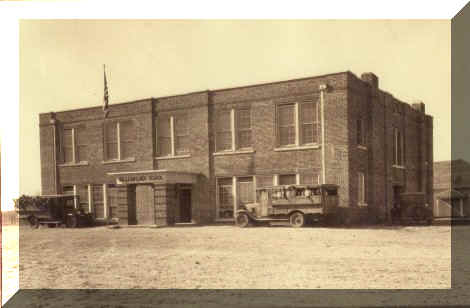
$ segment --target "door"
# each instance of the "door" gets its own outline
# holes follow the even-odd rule
[[[155,224],[154,190],[152,185],[148,184],[149,185],[136,185],[136,216],[137,224],[148,225]]]
[[[191,212],[192,212],[191,205],[191,190],[187,189],[185,189],[179,191],[179,197],[180,209],[179,222],[190,222],[192,221],[192,217]]]

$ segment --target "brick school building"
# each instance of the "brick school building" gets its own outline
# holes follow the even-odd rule
[[[112,104],[105,119],[101,106],[39,114],[42,194],[73,193],[80,195],[80,204],[85,210],[93,213],[97,220],[117,220],[122,224],[146,224],[169,225],[177,223],[209,223],[217,221],[233,221],[234,213],[241,204],[255,201],[257,187],[277,185],[331,183],[339,185],[340,206],[364,210],[373,220],[387,220],[400,192],[425,192],[429,203],[433,205],[433,118],[425,113],[425,105],[421,103],[407,104],[380,89],[378,77],[372,73],[363,73],[360,78],[348,71],[314,77],[193,93]]]

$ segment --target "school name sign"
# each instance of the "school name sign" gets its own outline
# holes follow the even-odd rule
[[[152,172],[144,172],[140,173],[136,172],[128,172],[108,173],[108,175],[114,177],[117,184],[142,184],[146,183],[153,184],[192,184],[197,182],[198,174],[181,172],[173,171],[154,171]]]

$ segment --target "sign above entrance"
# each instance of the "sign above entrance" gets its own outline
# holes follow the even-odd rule
[[[143,183],[162,184],[191,184],[195,183],[197,178],[197,174],[182,172],[171,171],[163,170],[150,170],[146,171],[142,171],[138,172],[134,171],[130,172],[124,172],[108,173],[108,175],[115,177],[117,184],[139,184]]]
[[[117,184],[126,184],[143,183],[153,182],[152,183],[160,182],[164,183],[165,178],[164,175],[136,175],[138,176],[130,175],[124,175],[122,176],[118,176],[116,180],[117,180]]]

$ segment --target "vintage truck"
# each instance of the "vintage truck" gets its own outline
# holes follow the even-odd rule
[[[20,219],[26,219],[32,228],[37,228],[41,225],[46,225],[50,227],[65,226],[69,228],[73,228],[83,226],[91,226],[93,223],[93,215],[86,213],[79,206],[79,196],[75,195],[42,195],[44,196],[29,197],[23,196],[16,200],[15,201],[15,207],[17,208]]]
[[[338,196],[338,186],[333,184],[323,184],[319,185],[291,185],[265,187],[257,189],[257,198],[258,202],[242,205],[237,211],[236,216],[236,224],[240,227],[246,227],[255,224],[265,224],[275,222],[289,222],[292,227],[303,227],[306,223],[316,221],[325,221],[330,222],[334,221],[337,215],[339,201]]]
[[[391,210],[392,224],[401,224],[420,223],[424,223],[430,225],[433,221],[433,213],[432,206],[429,206],[426,202],[426,195],[421,192],[409,192],[405,193],[400,193],[399,198]]]

